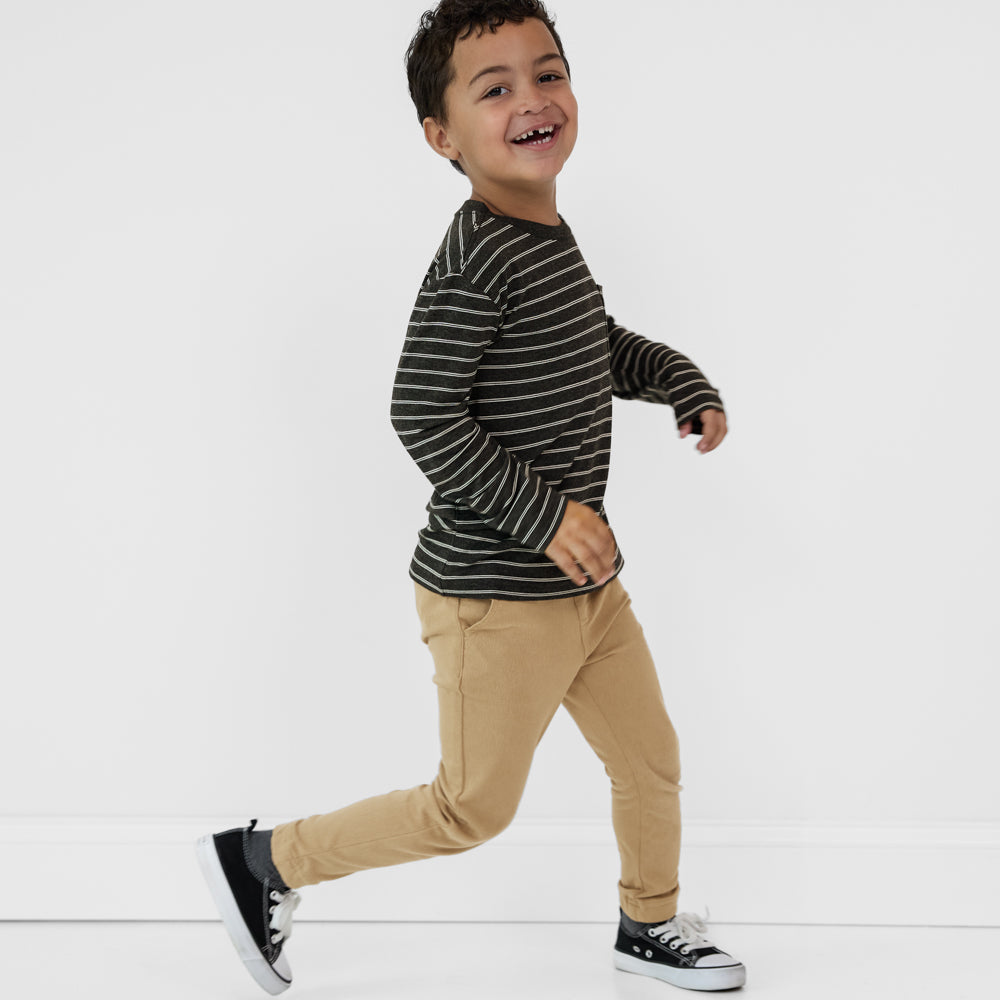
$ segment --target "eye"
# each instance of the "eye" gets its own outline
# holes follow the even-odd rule
[[[509,92],[508,88],[501,85],[497,85],[489,90],[484,96],[485,98],[489,98],[502,96],[502,92]]]
[[[552,82],[558,80],[562,78],[560,74],[554,72],[550,72],[542,75],[539,79],[539,82]]]

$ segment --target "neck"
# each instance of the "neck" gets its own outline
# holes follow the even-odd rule
[[[550,186],[541,191],[534,190],[526,191],[511,189],[492,189],[487,185],[474,184],[470,197],[483,203],[496,215],[522,219],[548,225],[557,226],[561,224],[556,207],[555,186],[554,180]]]

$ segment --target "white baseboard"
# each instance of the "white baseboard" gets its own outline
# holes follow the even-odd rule
[[[681,908],[702,912],[708,906],[713,922],[734,923],[1000,926],[1000,824],[827,825],[688,822],[684,835]],[[367,872],[304,890],[296,920],[351,921],[614,921],[617,913],[617,854],[609,823],[594,821],[538,821],[518,820],[496,840],[465,854]],[[200,834],[246,824],[244,819],[172,819],[0,818],[5,884],[0,899],[0,920],[204,920],[217,918],[195,864],[193,843]],[[261,829],[274,824],[262,816]]]

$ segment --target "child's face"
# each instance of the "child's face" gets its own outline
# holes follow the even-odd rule
[[[522,24],[506,22],[493,33],[473,34],[455,44],[451,61],[456,75],[444,94],[448,123],[424,124],[431,147],[448,158],[458,160],[475,189],[526,189],[550,187],[572,151],[577,135],[577,106],[565,67],[551,34],[542,21],[528,17]],[[530,130],[541,130],[524,141],[516,141]]]

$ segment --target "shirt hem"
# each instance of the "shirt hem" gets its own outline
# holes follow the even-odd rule
[[[589,583],[578,586],[571,584],[565,591],[549,592],[543,593],[495,589],[473,590],[455,587],[443,587],[421,576],[416,575],[411,568],[409,575],[411,580],[420,586],[441,596],[485,600],[522,601],[528,602],[569,598],[599,590],[618,577],[624,567],[623,559],[611,579],[602,584]]]

